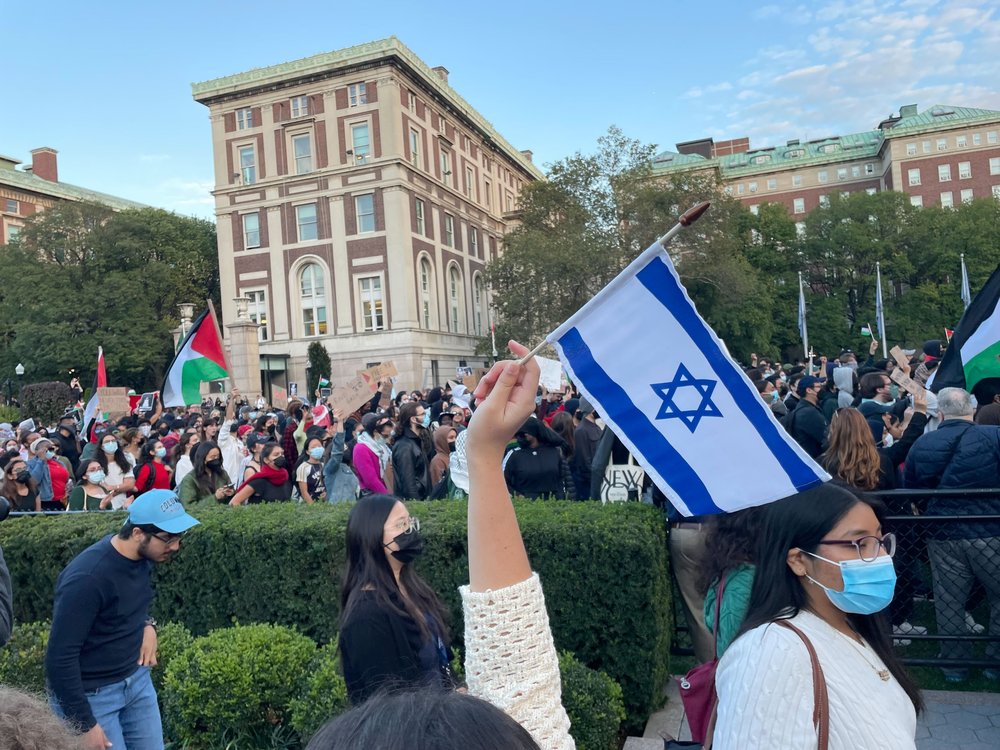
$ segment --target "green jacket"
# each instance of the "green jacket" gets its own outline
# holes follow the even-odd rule
[[[227,485],[230,481],[227,474],[223,471],[219,474],[214,475],[214,485],[211,492],[207,494],[203,494],[197,483],[193,470],[185,476],[178,487],[178,496],[181,502],[185,505],[189,505],[201,502],[209,502],[213,504],[220,502],[215,496],[215,492],[219,489]]]
[[[719,632],[717,638],[717,652],[716,657],[720,658],[735,638],[743,623],[748,607],[755,574],[755,566],[743,563],[727,573],[719,618]],[[710,633],[714,631],[715,617],[715,605],[719,581],[715,580],[706,593],[704,609],[704,620]]]

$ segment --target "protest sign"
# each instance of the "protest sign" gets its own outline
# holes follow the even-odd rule
[[[351,414],[372,398],[372,392],[366,380],[359,375],[346,383],[338,385],[334,388],[327,402],[333,411],[340,411],[344,419]]]
[[[897,369],[891,373],[890,378],[901,387],[909,393],[916,394],[925,389],[907,375],[902,371]]]
[[[143,415],[147,415],[151,413],[155,410],[156,404],[158,397],[159,391],[143,393],[140,397],[136,409],[137,413]]]
[[[391,379],[387,379],[383,381],[379,404],[379,408],[383,410],[388,409],[391,404],[392,393],[393,389],[393,384]]]
[[[288,400],[288,395],[286,389],[280,386],[272,385],[272,392],[271,403],[272,407],[279,409],[283,409],[287,408]]]
[[[540,385],[545,388],[550,392],[561,392],[563,387],[562,380],[562,366],[560,361],[538,356],[534,357],[540,368]]]
[[[378,389],[378,383],[383,380],[398,376],[398,371],[392,361],[387,361],[360,371],[356,374],[365,382],[369,389],[369,394],[374,394]]]
[[[99,411],[108,415],[108,420],[116,420],[129,414],[131,410],[128,389],[123,387],[98,387],[97,392],[100,406]]]
[[[474,368],[471,374],[463,376],[462,383],[468,391],[473,391],[476,387],[481,379],[489,372],[488,368]]]
[[[899,366],[901,368],[905,370],[909,370],[909,360],[898,345],[891,348],[890,350],[890,354]]]

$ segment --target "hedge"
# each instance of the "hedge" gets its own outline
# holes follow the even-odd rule
[[[574,653],[587,666],[606,672],[622,686],[630,728],[636,728],[662,703],[663,688],[668,678],[671,613],[665,526],[662,512],[638,502],[605,506],[591,502],[517,501],[516,506],[532,566],[541,575],[557,647]],[[344,558],[344,535],[349,504],[313,506],[280,504],[239,508],[200,508],[194,512],[203,523],[191,531],[173,562],[158,566],[153,577],[157,593],[153,613],[158,620],[183,622],[196,636],[235,623],[269,622],[294,626],[321,644],[332,640],[336,633]],[[0,538],[15,585],[15,617],[22,622],[50,619],[55,578],[72,556],[122,523],[123,514],[92,514],[57,517],[18,517],[0,524]],[[420,518],[428,549],[416,566],[451,609],[454,641],[461,646],[462,620],[458,586],[468,582],[465,502],[411,502],[410,512]]]

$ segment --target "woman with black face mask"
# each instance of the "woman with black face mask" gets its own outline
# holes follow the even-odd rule
[[[451,655],[444,607],[434,592],[414,571],[411,564],[424,549],[418,520],[410,516],[406,506],[392,496],[376,494],[361,499],[350,512],[347,529],[347,569],[342,590],[342,610],[339,641],[344,675],[351,703],[358,704],[380,690],[421,687],[447,689],[454,687],[449,666]]]
[[[254,504],[268,502],[290,501],[292,497],[293,485],[282,447],[276,442],[267,442],[261,450],[261,468],[236,491],[229,503],[231,505]]]
[[[233,486],[228,475],[224,469],[220,449],[214,441],[200,442],[194,451],[193,470],[183,479],[178,488],[179,499],[186,505],[201,502],[205,502],[213,504],[227,502],[234,493]]]
[[[37,491],[37,484],[28,471],[26,462],[18,456],[11,459],[4,469],[3,482],[0,488],[0,496],[8,498],[12,505],[12,510],[19,511],[42,511],[41,501]]]
[[[508,452],[503,462],[504,475],[510,493],[532,499],[539,498],[575,499],[575,488],[569,464],[564,455],[565,440],[534,416],[528,418],[516,433],[518,447]]]

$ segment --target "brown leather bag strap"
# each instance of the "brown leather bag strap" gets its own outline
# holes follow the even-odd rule
[[[798,628],[786,620],[777,620],[775,623],[794,632],[804,643],[809,654],[812,670],[814,702],[813,722],[818,734],[818,750],[828,750],[829,732],[829,701],[825,677],[814,648],[807,636]]]

